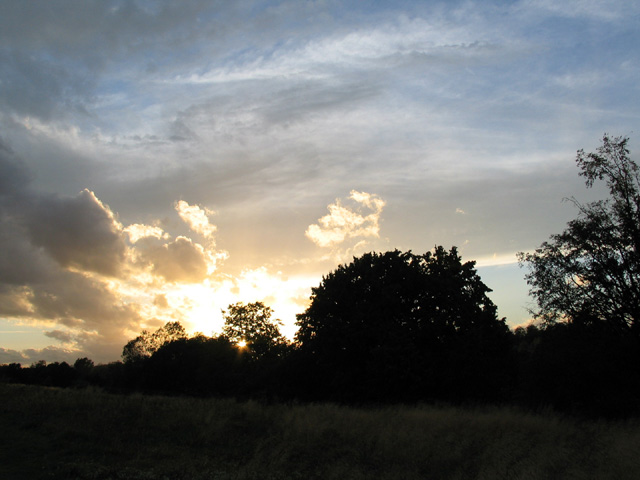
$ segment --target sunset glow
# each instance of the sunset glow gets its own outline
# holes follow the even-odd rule
[[[189,333],[220,334],[224,312],[233,302],[262,302],[273,309],[288,339],[294,338],[296,314],[304,312],[313,289],[338,265],[370,251],[404,250],[422,254],[437,245],[456,246],[464,261],[474,260],[500,312],[512,326],[529,321],[527,288],[515,252],[532,250],[576,215],[574,205],[561,199],[573,196],[583,201],[601,197],[598,188],[586,192],[573,164],[577,148],[593,149],[604,131],[629,136],[633,152],[640,110],[637,18],[640,8],[632,2],[536,1],[494,2],[288,2],[118,2],[107,0],[69,11],[62,2],[1,2],[0,10],[0,266],[0,363],[73,360],[86,356],[100,363],[119,359],[124,344],[141,331],[179,320]]]

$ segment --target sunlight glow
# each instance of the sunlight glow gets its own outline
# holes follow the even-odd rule
[[[514,251],[513,253],[503,253],[499,254],[495,253],[491,256],[482,257],[475,260],[477,267],[500,266],[505,265],[512,265],[518,263],[517,255]]]
[[[144,306],[139,310],[143,317],[157,322],[180,321],[190,334],[198,332],[208,336],[220,334],[224,325],[223,311],[233,304],[239,302],[249,303],[259,301],[274,309],[273,318],[282,320],[281,333],[292,340],[296,330],[295,323],[296,314],[302,313],[308,305],[311,288],[319,283],[317,276],[285,276],[280,272],[271,273],[267,267],[243,270],[238,276],[226,275],[213,279],[206,279],[200,283],[179,284],[167,283],[159,285],[148,279],[149,283],[140,282],[134,289],[128,284],[114,285],[113,289],[131,300]]]

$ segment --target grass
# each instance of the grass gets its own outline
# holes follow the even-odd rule
[[[113,395],[90,389],[76,390],[0,384],[0,430],[3,444],[0,453],[0,479],[366,479],[640,479],[640,418],[623,421],[589,421],[563,417],[552,413],[534,414],[507,408],[467,409],[429,406],[358,409],[327,404],[309,405],[266,405],[222,399],[202,399],[133,395]]]

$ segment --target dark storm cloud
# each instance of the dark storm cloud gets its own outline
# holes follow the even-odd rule
[[[28,298],[34,317],[56,322],[69,327],[76,327],[89,332],[94,330],[113,333],[119,330],[121,334],[125,329],[134,328],[140,319],[135,305],[123,304],[121,300],[101,281],[88,278],[82,274],[63,271],[58,274],[55,282],[31,285],[32,291]]]
[[[121,228],[111,211],[97,199],[92,192],[85,190],[73,197],[37,193],[30,188],[30,175],[22,160],[5,145],[0,142],[0,261],[0,316],[18,318],[28,322],[42,322],[75,328],[78,333],[93,332],[87,339],[79,335],[75,339],[78,346],[87,341],[95,342],[96,335],[106,345],[124,340],[127,331],[136,330],[141,320],[136,306],[124,303],[109,287],[107,282],[86,274],[90,272],[111,276],[121,273],[126,260],[126,246]],[[46,350],[47,359],[58,358],[53,350]],[[4,353],[19,362],[22,354]],[[68,359],[69,350],[61,351],[61,358]],[[68,271],[69,267],[80,271]],[[30,353],[25,358],[31,359]]]
[[[0,285],[24,285],[30,282],[48,278],[52,262],[34,248],[28,238],[24,218],[25,208],[28,209],[34,196],[28,187],[31,179],[31,175],[21,158],[0,140],[0,252]],[[5,298],[5,306],[14,304]]]
[[[122,230],[109,209],[99,201],[93,193],[85,189],[75,197],[69,198],[54,196],[41,197],[34,202],[33,207],[27,214],[27,227],[33,244],[44,249],[63,267],[73,267],[108,275],[115,275],[119,273],[125,260],[126,247]]]
[[[45,281],[50,278],[53,265],[53,262],[31,244],[21,225],[8,216],[0,216],[0,250],[2,254],[0,258],[0,284],[11,285],[24,285],[38,281]]]
[[[18,194],[25,189],[31,179],[31,175],[22,161],[5,143],[0,137],[0,196]]]

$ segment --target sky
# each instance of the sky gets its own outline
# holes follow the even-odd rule
[[[313,287],[338,266],[366,252],[398,249],[422,254],[436,246],[457,247],[463,261],[474,261],[500,314],[512,328],[528,322],[533,302],[515,253],[534,249],[578,214],[568,196],[586,203],[607,193],[599,187],[587,190],[575,165],[576,150],[594,151],[604,134],[628,136],[634,158],[640,117],[640,3],[623,0],[421,1],[89,1],[0,2],[0,362],[72,361],[85,356],[97,362],[117,361],[127,340],[177,319],[191,332],[218,335],[223,323],[222,311],[232,303],[261,301],[272,307],[287,337],[295,333],[295,314],[305,311]]]

